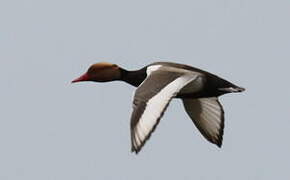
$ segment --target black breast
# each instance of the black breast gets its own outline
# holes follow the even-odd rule
[[[124,69],[121,69],[121,78],[120,80],[124,81],[136,87],[137,87],[144,81],[147,76],[146,71],[147,67],[145,67],[141,69],[136,71],[128,71]]]

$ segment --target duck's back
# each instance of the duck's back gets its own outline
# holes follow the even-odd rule
[[[214,97],[219,96],[228,92],[223,91],[219,90],[223,88],[234,87],[238,87],[230,82],[215,75],[206,71],[190,66],[183,64],[174,63],[170,62],[156,62],[149,65],[147,66],[152,66],[157,65],[166,66],[175,68],[182,69],[198,73],[203,77],[204,81],[204,86],[203,90],[194,94],[180,94],[176,97],[185,98],[193,98],[210,97]]]

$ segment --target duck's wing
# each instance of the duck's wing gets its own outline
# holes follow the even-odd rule
[[[198,76],[197,74],[186,71],[175,71],[170,68],[165,68],[158,66],[147,67],[147,77],[135,92],[133,103],[133,112],[131,118],[131,132],[132,152],[138,153],[141,149],[156,127],[159,122],[171,99],[186,85],[197,78]]]
[[[216,144],[217,146],[221,147],[223,138],[224,120],[224,110],[217,97],[210,97],[210,98],[188,99],[183,99],[183,103],[186,111],[187,113],[191,118],[194,123],[201,133],[206,139],[212,143]]]

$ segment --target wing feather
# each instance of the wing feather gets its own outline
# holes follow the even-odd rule
[[[216,97],[211,97],[211,98],[189,99],[183,99],[183,103],[186,111],[187,113],[191,118],[194,123],[201,133],[206,139],[212,143],[216,144],[217,146],[221,147],[223,138],[224,120],[224,111],[222,106]]]
[[[135,92],[133,104],[133,112],[131,118],[131,131],[132,151],[138,153],[150,137],[152,133],[155,129],[164,113],[169,104],[170,100],[186,85],[190,82],[196,79],[197,75],[193,73],[185,73],[168,71],[168,69],[159,68],[155,68],[148,76],[143,83],[139,86]]]

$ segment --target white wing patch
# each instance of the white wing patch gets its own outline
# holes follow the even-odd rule
[[[211,142],[218,145],[219,146],[221,146],[222,142],[223,131],[224,125],[224,113],[223,109],[221,105],[216,97],[211,97],[211,98],[189,99],[183,99],[183,102],[186,110],[188,114],[191,118],[204,137]]]
[[[143,143],[150,134],[154,127],[157,123],[160,118],[168,105],[171,99],[186,85],[197,77],[196,75],[191,74],[188,74],[181,76],[176,79],[170,83],[149,100],[147,101],[145,109],[138,122],[135,128],[134,129],[135,142],[133,142],[133,144],[137,150]]]
[[[152,72],[157,71],[160,67],[161,69],[162,65],[153,65],[148,67],[147,66],[146,74],[147,72],[147,76],[151,74]]]

